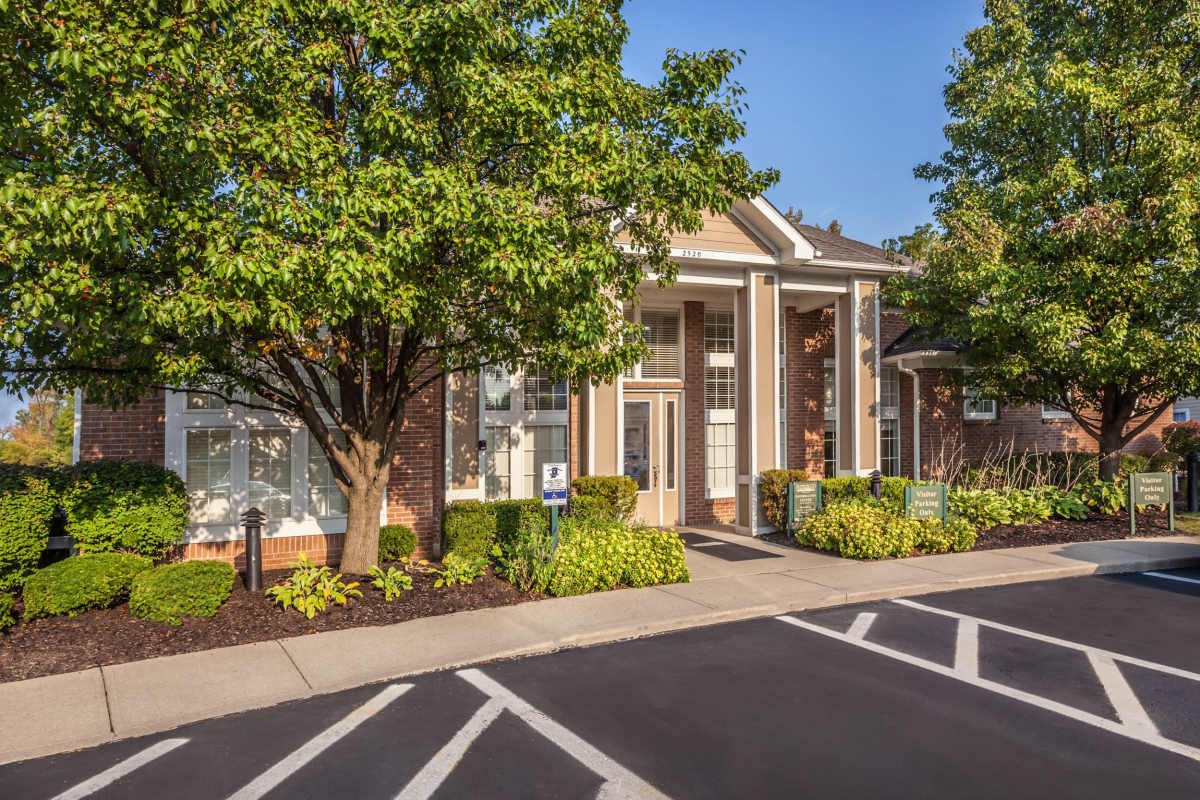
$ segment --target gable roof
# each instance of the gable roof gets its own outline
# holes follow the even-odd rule
[[[907,257],[897,253],[890,255],[881,248],[827,231],[812,225],[793,223],[794,227],[821,252],[820,258],[854,263],[894,265],[913,267],[915,263]]]

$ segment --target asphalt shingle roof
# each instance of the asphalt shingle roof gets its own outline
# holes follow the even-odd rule
[[[962,351],[964,347],[961,343],[949,338],[942,338],[928,339],[924,329],[909,327],[892,342],[884,351],[883,357],[926,351],[936,351],[957,353]]]
[[[914,266],[914,261],[898,253],[889,258],[888,253],[881,248],[809,225],[792,223],[794,227],[822,253],[822,258],[843,261],[870,264],[898,264],[910,267]]]

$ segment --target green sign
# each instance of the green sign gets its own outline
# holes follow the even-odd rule
[[[1168,471],[1157,473],[1134,473],[1129,476],[1130,534],[1136,534],[1136,515],[1138,507],[1161,505],[1167,508],[1169,529],[1174,531],[1174,475]]]
[[[798,524],[822,508],[822,489],[820,479],[809,481],[793,481],[788,484],[787,497],[787,526],[789,531],[795,530]]]
[[[944,523],[946,519],[946,486],[942,484],[926,484],[924,485],[909,486],[905,488],[905,512],[908,517],[915,519],[940,519]]]

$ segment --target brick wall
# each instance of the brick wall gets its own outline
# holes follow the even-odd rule
[[[125,459],[163,465],[165,455],[165,394],[160,390],[149,394],[134,404],[114,410],[84,402],[81,411],[80,442],[80,461],[90,461],[105,459]]]
[[[684,359],[686,401],[683,427],[685,448],[685,493],[684,506],[686,524],[693,525],[733,524],[735,513],[735,497],[708,499],[705,495],[705,469],[704,354],[703,338],[704,306],[703,302],[685,302],[684,307]]]
[[[834,357],[834,315],[832,310],[821,309],[801,314],[789,306],[785,311],[787,406],[786,418],[787,442],[787,463],[789,468],[806,470],[813,477],[823,476],[824,464],[824,393],[823,372],[825,359]]]
[[[304,552],[307,558],[317,564],[336,564],[340,561],[344,542],[344,533],[263,538],[262,543],[263,570],[286,569],[289,563],[296,561],[300,552]],[[240,540],[229,541],[189,543],[182,548],[182,557],[189,560],[217,560],[231,563],[239,570],[244,570],[246,565],[244,541]]]
[[[391,467],[387,497],[387,519],[389,524],[404,524],[413,528],[418,538],[417,555],[428,556],[440,553],[441,518],[444,505],[444,394],[442,381],[438,380],[426,387],[408,402],[399,445]]]

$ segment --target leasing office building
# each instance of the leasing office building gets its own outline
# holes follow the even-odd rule
[[[671,250],[680,270],[676,284],[663,289],[648,275],[639,302],[625,311],[643,326],[652,355],[613,383],[591,386],[575,395],[543,374],[514,374],[492,367],[431,386],[411,402],[380,521],[413,525],[425,551],[435,550],[445,502],[537,496],[542,462],[568,462],[571,475],[629,474],[639,485],[638,515],[651,525],[731,525],[751,535],[766,531],[755,492],[759,473],[784,465],[818,475],[862,475],[879,468],[884,474],[934,477],[951,459],[977,457],[987,448],[1008,442],[1020,449],[1085,449],[1093,445],[1074,423],[1047,409],[1012,409],[948,388],[943,377],[959,358],[951,344],[915,344],[900,315],[881,307],[881,286],[890,276],[909,267],[889,259],[882,250],[811,226],[792,225],[764,199],[738,202],[728,214],[707,215],[700,233],[675,236]],[[223,405],[203,395],[167,391],[115,412],[85,404],[77,406],[76,458],[129,458],[163,464],[182,475],[193,501],[187,555],[230,559],[241,553],[237,517],[253,505],[270,515],[263,555],[268,566],[281,565],[299,550],[333,559],[340,550],[346,509],[322,454],[296,420]],[[1157,427],[1137,444],[1155,450]]]

